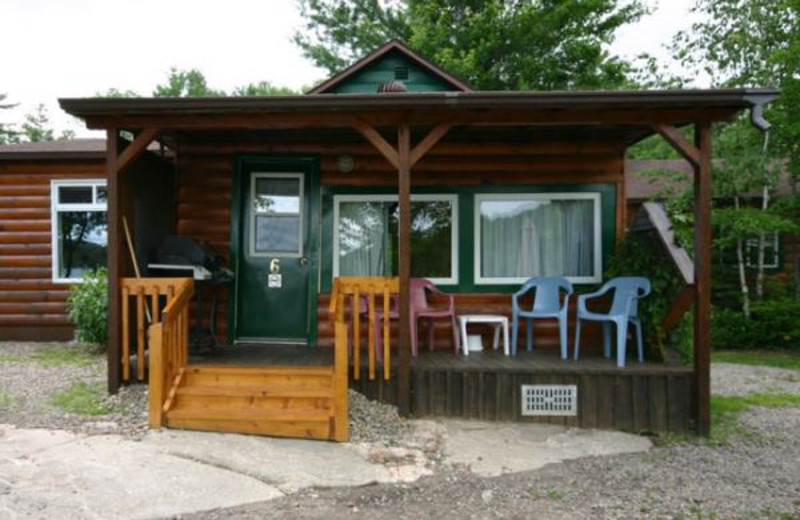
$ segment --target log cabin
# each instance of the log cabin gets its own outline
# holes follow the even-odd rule
[[[347,387],[354,387],[374,398],[397,404],[404,415],[534,421],[635,431],[709,431],[711,125],[763,107],[778,96],[777,91],[748,89],[664,91],[480,92],[393,40],[303,95],[272,98],[60,99],[61,108],[106,134],[103,169],[77,166],[57,174],[88,182],[72,186],[50,181],[53,228],[40,224],[42,237],[34,255],[23,245],[8,250],[20,258],[38,255],[43,266],[51,256],[53,279],[41,278],[40,292],[59,291],[65,241],[58,242],[59,210],[89,213],[102,205],[107,219],[100,225],[109,277],[108,390],[138,379],[150,382],[150,425],[347,441]],[[411,280],[425,277],[453,297],[457,314],[510,315],[512,293],[532,275],[567,276],[580,294],[598,286],[615,243],[624,236],[627,220],[625,150],[653,133],[662,135],[687,161],[694,177],[696,257],[677,307],[694,309],[695,362],[688,366],[652,359],[619,366],[603,357],[598,329],[585,327],[581,359],[560,359],[555,322],[535,321],[533,349],[508,356],[490,349],[455,355],[449,322],[430,325],[431,346],[411,356]],[[165,235],[188,235],[209,244],[233,274],[230,282],[215,284],[184,278],[152,276],[148,255]],[[38,196],[47,199],[47,174],[33,162],[23,174],[2,166],[12,181],[38,181]],[[216,345],[210,353],[194,355],[188,348],[194,327],[212,331]],[[695,142],[688,141],[677,128],[693,126]],[[574,342],[574,308],[570,313],[569,344]]]

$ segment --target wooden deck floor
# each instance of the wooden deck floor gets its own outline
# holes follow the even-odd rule
[[[448,350],[427,351],[423,350],[418,357],[412,359],[412,370],[444,370],[519,373],[606,374],[610,375],[624,373],[634,375],[678,375],[690,373],[692,368],[683,365],[652,362],[639,363],[630,359],[624,368],[618,368],[614,359],[607,359],[596,353],[591,352],[577,360],[561,360],[556,351],[520,351],[517,356],[508,356],[488,350],[481,352],[472,352],[469,356],[457,355]],[[190,356],[193,364],[265,365],[300,365],[317,366],[332,365],[333,353],[331,349],[294,346],[251,344],[238,344],[231,346],[223,346],[207,354]],[[391,362],[396,366],[397,360],[396,354]],[[366,367],[366,359],[361,364]]]

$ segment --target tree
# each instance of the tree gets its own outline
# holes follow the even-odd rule
[[[0,145],[5,144],[9,144],[19,142],[18,133],[13,129],[13,125],[0,121]],[[11,109],[17,105],[13,103],[6,103],[7,94],[3,93],[0,93],[0,110],[4,110]]]
[[[210,88],[207,83],[205,76],[197,69],[184,70],[173,67],[170,70],[166,84],[157,85],[153,93],[153,97],[217,97],[226,95],[224,91]]]
[[[800,173],[800,110],[797,105],[800,96],[800,0],[697,0],[693,11],[702,15],[701,21],[676,36],[672,47],[676,58],[697,75],[702,71],[710,76],[715,87],[781,87],[785,94],[767,110],[766,117],[775,124],[767,134],[761,136],[743,120],[718,132],[715,146],[717,153],[725,161],[715,176],[715,182],[734,202],[734,207],[718,213],[717,218],[729,239],[735,242],[744,313],[749,316],[749,294],[745,272],[744,243],[755,235],[758,241],[756,298],[763,298],[765,239],[770,232],[790,229],[791,220],[779,214],[770,206],[779,175],[785,164],[793,176],[795,189]],[[756,209],[743,203],[743,199],[754,191],[760,193],[761,205]]]
[[[268,81],[262,81],[257,83],[252,83],[242,86],[236,87],[231,95],[236,96],[286,96],[299,94],[298,92],[290,88],[281,86],[276,86]]]
[[[638,0],[462,0],[368,0],[361,2],[349,2],[345,0],[299,0],[301,14],[305,19],[304,28],[295,34],[294,41],[311,61],[333,73],[373,50],[388,39],[397,38],[407,42],[410,47],[481,90],[614,88],[626,85],[632,68],[627,62],[609,54],[607,48],[618,28],[638,20],[647,11]]]

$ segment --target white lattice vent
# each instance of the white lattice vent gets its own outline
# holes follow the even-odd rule
[[[521,412],[523,416],[577,416],[577,385],[522,385],[521,390]]]

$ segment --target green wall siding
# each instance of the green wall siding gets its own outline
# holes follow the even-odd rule
[[[383,57],[352,75],[345,81],[332,87],[328,92],[340,94],[345,93],[376,93],[379,85],[395,80],[395,72],[398,67],[408,67],[408,80],[398,80],[404,82],[408,92],[427,92],[450,91],[455,90],[452,86],[419,67],[415,62],[398,52],[394,51],[388,53]]]
[[[475,194],[494,193],[600,193],[603,264],[603,272],[614,249],[616,226],[615,210],[616,204],[616,189],[614,184],[584,184],[580,185],[526,185],[451,187],[420,187],[412,189],[412,194],[458,194],[458,226],[459,282],[455,285],[441,285],[443,289],[454,292],[513,292],[519,288],[518,284],[509,285],[495,284],[475,284],[474,260],[474,198]],[[322,188],[322,213],[321,276],[320,291],[329,292],[331,288],[333,261],[333,196],[347,194],[397,194],[396,188],[386,187],[347,187],[327,186]]]

